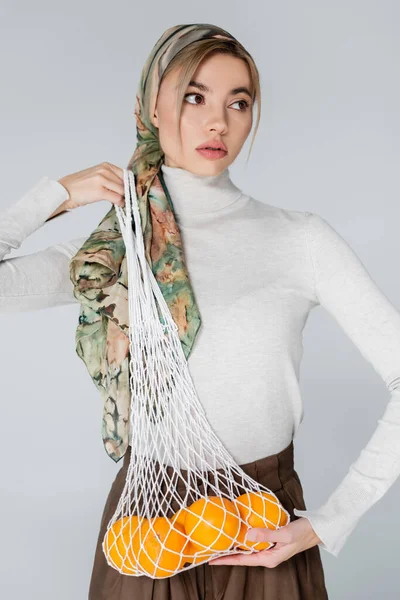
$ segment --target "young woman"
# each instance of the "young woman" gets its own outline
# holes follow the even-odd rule
[[[125,576],[107,564],[101,545],[108,523],[117,506],[127,474],[133,432],[127,431],[127,339],[118,328],[114,310],[124,311],[123,298],[112,304],[89,295],[93,289],[113,294],[117,280],[124,271],[123,251],[117,260],[120,238],[116,229],[115,205],[124,206],[123,170],[108,161],[55,181],[44,176],[26,195],[3,212],[0,224],[1,258],[47,220],[61,212],[106,199],[114,206],[88,240],[81,238],[23,257],[0,263],[0,304],[2,311],[15,310],[15,295],[20,296],[19,310],[81,302],[77,350],[96,382],[104,376],[93,357],[94,342],[112,349],[98,360],[119,374],[104,395],[103,444],[115,462],[125,457],[108,495],[101,522],[89,592],[89,600],[151,599],[261,599],[320,600],[328,598],[319,547],[336,556],[364,512],[385,493],[398,475],[400,412],[400,315],[375,284],[352,249],[324,219],[315,213],[288,210],[251,198],[231,181],[229,170],[252,129],[254,105],[260,109],[260,87],[257,69],[250,55],[228,32],[209,24],[190,24],[169,28],[157,42],[144,67],[135,112],[138,125],[138,146],[129,165],[136,175],[137,197],[151,207],[152,235],[147,234],[153,268],[167,230],[184,254],[177,252],[177,272],[190,275],[187,299],[197,320],[189,322],[187,309],[184,318],[193,346],[188,362],[195,386],[213,429],[243,470],[275,493],[291,516],[291,523],[277,531],[255,528],[252,539],[274,542],[273,548],[250,555],[239,554],[210,561],[166,579]],[[298,377],[302,353],[302,332],[311,309],[319,304],[329,310],[384,379],[391,394],[389,405],[370,441],[341,484],[319,510],[306,511],[301,484],[293,463],[293,440],[303,416]],[[83,327],[98,320],[99,339],[91,338]],[[157,212],[166,192],[174,207]],[[94,276],[100,263],[103,279]],[[103,270],[106,250],[109,270]],[[183,317],[174,313],[181,326]]]

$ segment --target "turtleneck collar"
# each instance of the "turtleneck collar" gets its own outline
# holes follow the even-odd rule
[[[193,172],[180,168],[167,166],[162,162],[161,167],[162,174],[174,208],[174,212],[180,220],[199,215],[204,215],[215,212],[232,204],[238,200],[242,195],[242,191],[232,182],[228,168],[216,175],[206,176],[195,174]]]

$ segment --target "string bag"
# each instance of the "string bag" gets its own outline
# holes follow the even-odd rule
[[[177,53],[187,45],[212,37],[225,38],[241,45],[229,32],[208,23],[171,26],[158,40],[144,65],[136,97],[137,146],[124,175],[125,209],[113,206],[70,261],[70,277],[81,308],[76,333],[76,348],[103,400],[102,437],[106,453],[117,463],[125,454],[132,434],[130,461],[124,488],[103,540],[103,551],[110,566],[127,575],[165,578],[225,553],[258,551],[270,547],[269,543],[245,542],[248,527],[278,528],[289,523],[290,517],[272,492],[247,476],[236,463],[212,430],[195,390],[187,363],[201,325],[201,318],[186,266],[178,224],[160,168],[164,157],[152,119],[162,75]]]
[[[146,258],[139,210],[135,194],[135,182],[132,172],[124,169],[125,209],[116,209],[126,249],[129,297],[130,390],[131,394],[130,426],[134,434],[126,480],[116,509],[107,527],[102,546],[108,564],[123,574],[135,576],[145,575],[155,579],[169,577],[216,557],[236,553],[251,553],[270,547],[270,543],[246,542],[245,535],[250,526],[277,529],[290,523],[290,516],[273,492],[247,475],[234,460],[211,428],[193,383],[175,322]]]

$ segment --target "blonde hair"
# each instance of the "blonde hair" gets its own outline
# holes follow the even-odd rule
[[[252,57],[242,45],[237,40],[218,38],[209,38],[194,42],[181,49],[171,61],[166,68],[160,83],[174,69],[179,68],[180,73],[177,90],[177,135],[180,140],[180,118],[184,96],[190,81],[201,62],[207,57],[218,53],[227,54],[243,60],[248,65],[251,80],[252,104],[257,103],[258,108],[256,125],[247,160],[250,156],[251,151],[260,120],[261,112],[261,102],[260,79],[258,70]]]

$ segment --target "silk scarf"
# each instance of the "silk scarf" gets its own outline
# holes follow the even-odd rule
[[[129,442],[131,396],[129,381],[129,338],[128,285],[126,252],[114,204],[71,260],[69,269],[74,295],[80,304],[80,314],[75,336],[77,354],[83,361],[103,400],[102,435],[104,447],[108,455],[117,463],[124,455]],[[156,105],[157,95],[163,74],[169,63],[182,48],[198,40],[215,37],[235,38],[221,28],[207,24],[186,24],[168,28],[155,44],[143,68],[136,96],[135,110],[137,145],[127,168],[133,172],[147,260],[164,297],[177,327],[184,354],[188,359],[201,324],[201,318],[185,262],[181,237],[173,208],[173,203],[162,176],[161,165],[164,161],[164,154],[160,146],[157,129],[150,120]]]

